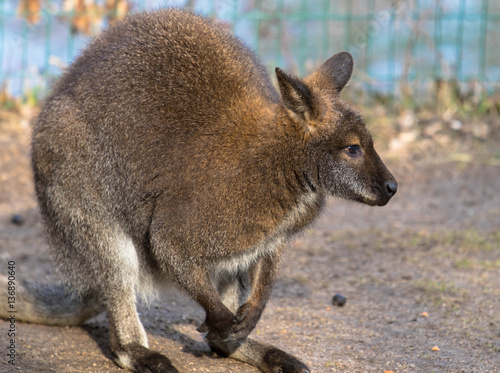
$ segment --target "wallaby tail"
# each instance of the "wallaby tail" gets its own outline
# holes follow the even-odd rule
[[[46,284],[35,282],[20,284],[16,282],[15,287],[15,295],[8,293],[8,282],[6,277],[0,275],[0,318],[7,319],[13,315],[12,310],[16,311],[15,315],[16,321],[21,321],[25,322],[49,325],[78,325],[95,316],[104,310],[102,303],[97,297],[90,295],[85,295],[81,296],[74,293],[68,292],[64,285],[60,284]],[[15,304],[7,302],[14,300]],[[9,307],[13,304],[14,309]]]

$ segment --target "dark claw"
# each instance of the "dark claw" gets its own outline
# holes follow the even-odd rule
[[[203,333],[208,332],[209,330],[208,326],[204,323],[205,324],[200,325],[197,329],[198,332]]]
[[[251,308],[248,304],[244,304],[238,309],[236,314],[233,320],[233,323],[242,323],[249,315]]]
[[[247,314],[237,314],[234,318],[232,322],[234,324],[239,324],[243,322],[247,317]]]

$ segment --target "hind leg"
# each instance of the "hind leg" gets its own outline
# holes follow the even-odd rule
[[[135,294],[128,289],[115,289],[116,291],[109,295],[106,304],[110,328],[111,347],[117,364],[124,368],[139,372],[171,373],[178,372],[176,368],[172,366],[171,361],[166,357],[148,348],[148,343],[146,334],[137,314]]]
[[[117,364],[123,368],[139,372],[170,373],[177,373],[178,371],[167,357],[149,349],[147,337],[143,326],[139,318],[136,307],[137,299],[136,293],[143,285],[140,274],[141,268],[137,252],[132,240],[124,234],[118,231],[112,235],[106,240],[108,253],[104,259],[99,255],[94,255],[94,267],[99,268],[109,267],[104,270],[105,274],[100,277],[100,283],[95,287],[103,300],[110,326],[110,344]]]
[[[247,273],[241,273],[231,276],[227,275],[218,279],[217,287],[224,303],[230,310],[238,315],[247,314],[241,321],[246,334],[250,333],[255,326],[263,310],[269,294],[271,285],[274,281],[279,263],[279,259],[271,257],[262,259]],[[267,373],[306,373],[310,371],[306,365],[291,355],[271,345],[259,342],[249,338],[238,339],[231,338],[223,340],[207,340],[212,350],[220,354],[252,365]]]
[[[132,239],[124,233],[118,224],[114,223],[112,218],[86,195],[78,195],[78,189],[68,197],[65,193],[58,194],[55,190],[49,198],[42,199],[42,211],[45,217],[49,239],[53,251],[63,273],[71,285],[82,294],[93,294],[102,302],[110,323],[110,344],[117,364],[124,368],[139,372],[173,373],[178,372],[172,365],[169,359],[149,349],[146,333],[140,321],[136,308],[136,293],[144,283],[143,273],[148,269],[141,265],[139,254]],[[59,203],[50,203],[50,198],[54,199]]]
[[[263,373],[309,373],[310,369],[302,362],[293,356],[279,349],[272,345],[263,343],[249,338],[247,338],[236,347],[231,346],[231,352],[224,354],[226,356],[236,360],[244,362],[259,368]]]
[[[110,241],[108,246],[111,250],[112,259],[108,259],[106,263],[99,264],[111,266],[109,272],[99,288],[107,314],[110,326],[110,344],[117,364],[124,368],[139,372],[170,373],[178,372],[167,357],[149,349],[146,333],[140,320],[136,309],[137,297],[136,293],[142,285],[140,275],[140,267],[137,252],[131,239],[122,234],[118,233]]]
[[[101,269],[101,273],[97,274],[99,281],[93,287],[103,301],[107,314],[110,326],[110,345],[117,364],[123,368],[129,369],[138,372],[173,373],[178,371],[167,357],[149,349],[147,337],[143,326],[139,318],[136,307],[137,299],[136,293],[142,285],[140,275],[140,267],[137,252],[131,239],[119,232],[108,236],[108,240],[101,236],[100,244],[107,243],[106,248],[107,252],[105,256],[94,253],[93,259],[93,268]]]

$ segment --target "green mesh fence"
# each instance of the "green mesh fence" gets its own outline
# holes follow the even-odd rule
[[[300,75],[306,74],[334,53],[345,49],[353,54],[356,68],[351,90],[362,100],[379,95],[393,96],[397,99],[406,95],[423,102],[429,98],[429,92],[437,82],[455,82],[463,92],[478,90],[487,94],[498,90],[500,78],[500,1],[486,0],[420,0],[398,1],[374,0],[273,0],[215,0],[159,1],[137,0],[128,3],[124,0],[0,0],[0,84],[4,95],[19,97],[43,97],[54,80],[96,33],[109,22],[127,12],[169,6],[184,6],[206,15],[220,19],[257,52],[271,71],[276,65]]]

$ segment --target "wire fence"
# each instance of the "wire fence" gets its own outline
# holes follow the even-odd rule
[[[398,98],[410,97],[418,103],[433,99],[429,93],[440,82],[452,82],[464,93],[489,95],[496,92],[500,86],[500,2],[491,0],[410,0],[406,1],[372,0],[191,0],[185,1],[133,0],[0,0],[0,82],[3,96],[41,99],[55,80],[93,36],[109,23],[124,16],[129,12],[168,6],[186,7],[223,21],[261,57],[270,70],[277,66],[301,75],[308,73],[331,55],[342,50],[351,51],[355,60],[355,75],[352,85],[357,97],[365,101],[380,95]]]

